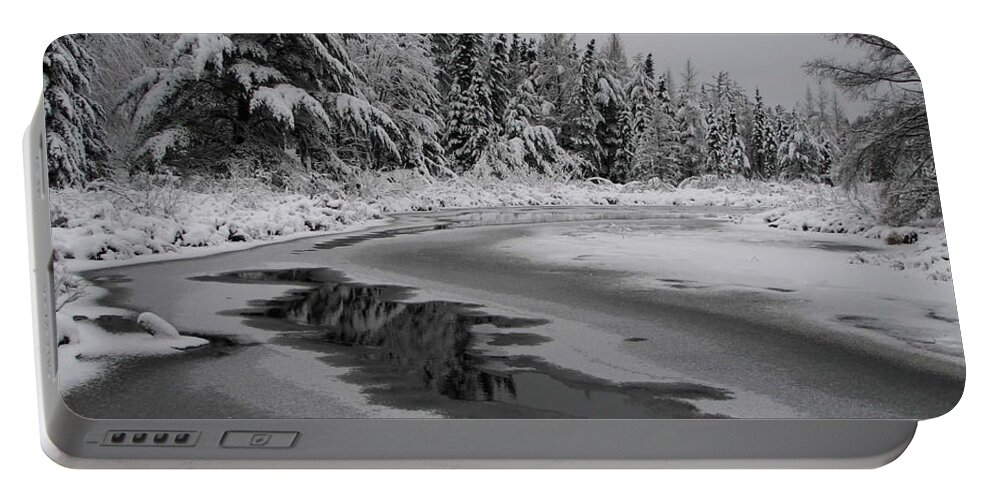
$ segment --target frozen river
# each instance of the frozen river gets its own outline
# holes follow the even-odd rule
[[[69,406],[84,416],[110,418],[384,417],[661,418],[727,417],[932,418],[952,408],[962,392],[965,371],[951,285],[883,268],[848,264],[852,253],[886,251],[880,242],[859,237],[788,232],[736,223],[744,212],[712,209],[610,207],[461,210],[400,216],[387,225],[349,234],[315,237],[222,254],[89,271],[84,276],[107,292],[100,304],[133,312],[153,311],[185,334],[211,339],[209,345],[167,356],[119,356],[105,362],[100,376],[65,393]],[[134,335],[131,313],[85,319],[116,336]]]

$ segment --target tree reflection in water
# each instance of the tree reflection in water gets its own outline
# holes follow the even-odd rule
[[[241,271],[197,279],[235,283],[295,283],[317,285],[306,290],[292,292],[286,296],[256,304],[260,309],[241,313],[247,316],[281,319],[303,326],[318,328],[324,340],[336,345],[360,349],[357,353],[366,364],[386,364],[406,378],[420,380],[425,388],[454,399],[491,401],[517,398],[514,382],[511,375],[480,369],[487,359],[472,349],[472,326],[487,324],[502,330],[531,327],[546,324],[547,320],[515,318],[480,313],[478,305],[444,301],[404,302],[413,296],[411,288],[388,285],[365,285],[346,282],[337,272],[315,269]]]
[[[196,278],[201,281],[252,284],[277,283],[302,286],[282,296],[253,303],[249,310],[235,311],[258,327],[282,333],[274,341],[330,354],[327,362],[340,366],[353,366],[359,369],[350,373],[383,403],[405,407],[426,408],[452,415],[491,418],[500,414],[536,418],[558,417],[589,418],[692,418],[717,416],[701,413],[692,401],[700,399],[725,400],[730,394],[724,389],[685,382],[615,383],[552,365],[533,355],[500,356],[482,347],[472,327],[487,324],[495,333],[487,333],[487,346],[537,345],[550,339],[521,329],[549,323],[545,320],[485,314],[480,305],[445,301],[411,302],[415,289],[391,285],[368,285],[349,281],[340,273],[326,269],[292,269],[240,271]],[[457,406],[469,402],[497,402],[505,406]]]

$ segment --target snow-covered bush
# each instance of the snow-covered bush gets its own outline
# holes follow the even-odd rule
[[[208,247],[233,242],[256,242],[299,233],[341,231],[393,213],[465,207],[633,205],[775,207],[815,198],[821,187],[802,183],[782,185],[730,178],[710,182],[706,188],[688,185],[678,190],[662,183],[640,182],[617,184],[605,179],[570,180],[560,171],[556,176],[524,171],[510,180],[497,179],[485,172],[470,172],[458,177],[437,178],[412,169],[384,172],[358,172],[346,181],[329,181],[320,193],[305,194],[273,189],[266,182],[248,178],[203,184],[195,179],[182,183],[167,183],[151,189],[147,178],[139,178],[134,186],[117,184],[87,191],[71,190],[52,191],[53,247],[59,258],[93,260],[118,260],[143,255],[173,252],[186,247]]]

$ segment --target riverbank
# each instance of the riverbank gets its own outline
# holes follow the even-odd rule
[[[886,241],[892,251],[852,255],[850,263],[881,266],[892,270],[918,272],[933,280],[948,281],[952,277],[942,221],[922,221],[916,226],[894,228],[878,223],[871,199],[854,199],[842,189],[799,181],[786,183],[711,177],[691,180],[678,187],[649,183],[614,184],[601,179],[569,181],[538,176],[520,182],[468,176],[443,181],[406,172],[391,172],[366,175],[351,182],[330,185],[313,194],[282,192],[251,182],[234,182],[218,185],[181,185],[174,180],[146,182],[139,186],[104,185],[102,189],[52,191],[52,243],[57,264],[73,262],[69,269],[77,271],[139,258],[139,262],[172,257],[194,257],[221,251],[237,251],[273,241],[356,230],[386,223],[391,215],[461,208],[544,206],[705,206],[767,209],[756,216],[743,218],[740,222],[794,231],[851,234]]]
[[[636,183],[621,186],[598,180],[565,182],[538,178],[529,183],[464,178],[447,181],[385,175],[363,179],[361,186],[315,195],[282,193],[253,186],[211,191],[175,186],[144,190],[118,188],[84,192],[53,192],[53,242],[56,258],[56,287],[61,308],[57,322],[65,344],[59,348],[65,388],[82,386],[96,379],[119,357],[177,354],[206,343],[205,339],[187,335],[180,339],[156,339],[132,325],[128,332],[106,331],[106,324],[73,318],[121,317],[118,326],[157,306],[152,302],[134,310],[103,311],[98,305],[103,288],[79,277],[90,270],[248,251],[261,246],[291,242],[296,239],[360,231],[391,223],[401,213],[453,213],[457,207],[685,207],[748,208],[723,212],[724,221],[745,231],[765,230],[797,245],[808,244],[812,234],[821,234],[839,247],[827,268],[821,261],[808,263],[819,276],[829,269],[841,275],[878,275],[886,283],[904,274],[941,283],[940,290],[951,290],[947,250],[940,226],[895,229],[878,226],[863,210],[855,208],[838,188],[806,183],[774,183],[737,179],[701,179],[678,188]],[[924,309],[914,308],[906,321],[893,302],[874,300],[870,304],[891,312],[872,324],[872,311],[824,314],[822,324],[860,336],[869,335],[895,343],[942,355],[960,356],[961,349],[953,303],[940,305],[929,317]],[[674,243],[630,234],[619,224],[608,246],[624,245],[629,252],[611,256],[611,265],[622,265],[626,271],[643,272],[655,265],[643,259]],[[773,267],[769,276],[748,276],[766,284],[766,289],[796,289],[778,278]],[[723,251],[720,242],[703,241],[698,248],[683,248],[685,256]],[[671,291],[693,296],[695,285],[672,281],[663,284]],[[913,241],[889,242],[893,232],[916,235]],[[730,265],[741,252],[731,248],[722,259]],[[672,261],[673,253],[666,264],[678,270],[682,264]],[[727,276],[716,276],[713,283],[727,284]],[[661,279],[695,279],[669,275]],[[853,265],[867,265],[866,274]],[[510,223],[527,222],[512,216]],[[810,299],[825,300],[822,294]]]
[[[879,268],[863,269],[844,263],[845,252],[882,243],[857,237],[792,233],[734,223],[756,210],[725,209],[596,207],[459,210],[398,216],[392,225],[349,234],[277,243],[245,251],[86,272],[84,276],[109,293],[106,306],[159,313],[181,332],[234,343],[153,357],[162,369],[147,370],[149,357],[110,358],[103,374],[73,391],[76,402],[96,412],[128,411],[129,406],[102,391],[140,396],[143,387],[182,386],[185,398],[226,396],[217,404],[175,406],[189,418],[237,410],[249,415],[285,415],[290,413],[395,416],[405,412],[439,412],[444,415],[478,417],[512,410],[532,417],[538,411],[590,416],[592,410],[623,412],[624,408],[590,403],[579,396],[593,391],[597,401],[639,401],[631,411],[662,401],[655,416],[723,415],[741,417],[817,416],[838,418],[936,416],[949,408],[961,387],[961,365],[919,345],[903,351],[890,345],[909,341],[941,348],[924,338],[886,339],[881,331],[848,331],[889,325],[884,315],[858,319],[856,309],[885,303],[877,295],[903,292],[905,300],[885,301],[886,307],[917,311],[911,292],[918,287],[948,286]],[[419,384],[421,372],[434,374],[429,380],[461,382],[434,393]],[[836,321],[825,324],[812,321],[805,306],[822,304]],[[471,389],[492,386],[494,401],[464,402]],[[533,259],[517,246],[544,243]],[[575,255],[558,255],[567,246],[556,240],[564,238]],[[847,300],[822,302],[822,293]],[[300,406],[295,401],[322,401],[321,405]],[[215,352],[224,353],[220,362],[209,361]],[[793,263],[813,266],[815,274]]]
[[[361,228],[394,214],[460,208],[544,206],[712,206],[754,208],[798,207],[830,203],[838,196],[831,187],[801,182],[779,183],[732,179],[687,182],[680,188],[644,183],[614,184],[604,180],[564,181],[541,177],[520,181],[468,177],[440,180],[397,172],[373,176],[317,194],[282,193],[254,184],[235,184],[204,189],[165,184],[137,188],[122,186],[86,191],[65,190],[52,192],[53,249],[58,260],[125,260],[144,255],[172,253],[191,249],[277,240],[303,234],[333,233]]]

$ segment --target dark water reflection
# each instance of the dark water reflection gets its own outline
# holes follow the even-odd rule
[[[727,399],[723,390],[690,384],[615,384],[547,364],[533,355],[501,356],[488,351],[486,346],[513,346],[525,348],[547,342],[551,339],[522,329],[548,324],[547,320],[486,314],[478,304],[443,301],[410,302],[415,289],[390,285],[367,285],[348,281],[339,273],[325,269],[293,269],[285,270],[247,270],[194,279],[230,283],[280,283],[304,285],[305,289],[253,304],[249,310],[238,311],[251,325],[283,333],[274,341],[323,353],[328,363],[356,368],[348,379],[363,385],[377,403],[406,408],[435,410],[451,416],[480,417],[508,416],[618,418],[701,417],[689,399]],[[473,328],[486,325],[487,334],[475,333]]]

